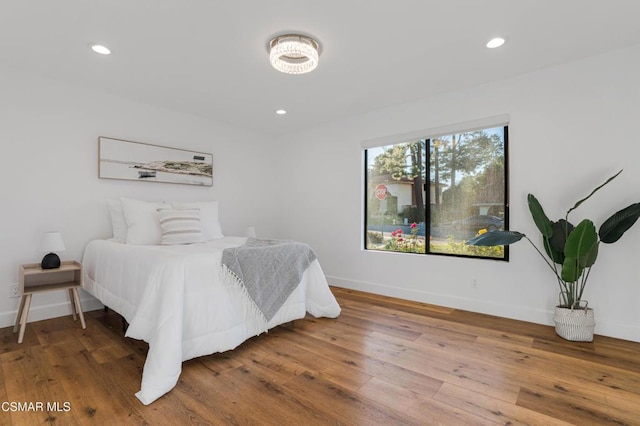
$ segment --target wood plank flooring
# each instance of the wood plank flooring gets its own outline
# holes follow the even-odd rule
[[[86,313],[86,331],[69,316],[28,324],[23,344],[19,345],[11,327],[0,329],[0,425],[189,425],[507,425],[640,425],[640,344],[599,336],[591,343],[571,343],[559,338],[550,327],[337,288],[332,288],[343,310],[339,319],[307,318],[282,326],[246,342],[235,350],[185,362],[177,388],[147,407],[133,396],[139,389],[147,344],[123,337],[119,315],[97,311]],[[34,410],[19,411],[4,403],[34,403]]]

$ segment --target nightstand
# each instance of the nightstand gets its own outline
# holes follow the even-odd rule
[[[58,290],[68,290],[71,301],[72,313],[75,322],[77,314],[80,318],[82,329],[86,328],[85,322],[78,292],[82,281],[82,267],[80,263],[76,261],[64,261],[59,268],[51,269],[42,269],[38,263],[19,265],[19,283],[22,296],[14,328],[14,334],[20,326],[18,343],[22,343],[27,322],[32,295],[37,293]]]

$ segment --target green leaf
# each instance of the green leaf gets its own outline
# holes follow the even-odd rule
[[[548,218],[545,213],[542,207],[536,198],[533,194],[528,194],[528,201],[529,209],[531,213],[533,219],[537,227],[542,234],[544,238],[551,238],[552,234],[553,234],[552,223]]]
[[[543,238],[543,244],[545,251],[549,257],[554,263],[559,264],[563,264],[565,257],[563,251],[559,251],[555,249],[549,240]]]
[[[584,202],[592,196],[593,194],[606,185],[618,176],[624,170],[620,170],[620,171],[608,179],[602,184],[596,188],[586,197],[578,201],[572,208],[568,210],[566,216],[567,214],[567,217],[570,212],[578,207]]]
[[[598,254],[599,244],[596,243],[592,248],[582,260],[580,266],[587,268],[587,267],[591,267],[595,262]]]
[[[563,219],[561,219],[552,224],[553,234],[550,240],[551,245],[555,251],[563,253],[567,237],[573,231],[574,227],[571,223]]]
[[[585,256],[592,250],[593,245],[597,244],[598,238],[593,222],[587,219],[583,219],[569,235],[566,242],[564,252],[566,257],[573,257],[577,258]]]
[[[640,203],[635,203],[617,212],[604,222],[599,229],[600,240],[604,243],[608,243],[608,244],[616,242],[629,228],[634,225],[637,220],[640,216]]]
[[[516,242],[526,236],[524,234],[514,231],[503,231],[497,230],[484,233],[466,241],[466,245],[483,246],[487,246],[508,245]]]
[[[583,271],[585,265],[591,261],[595,262],[593,255],[594,246],[598,245],[598,237],[593,222],[587,219],[581,221],[569,235],[566,242],[564,251],[565,257],[563,264],[561,275],[562,279],[568,282],[573,282],[577,281]]]
[[[581,267],[578,258],[574,257],[566,257],[563,263],[561,274],[561,277],[563,281],[570,283],[576,282],[580,277],[584,269],[585,268]]]

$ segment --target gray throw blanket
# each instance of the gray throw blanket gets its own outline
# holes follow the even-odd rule
[[[250,239],[243,245],[223,250],[222,259],[223,268],[227,268],[244,288],[250,297],[267,321],[271,320],[289,296],[298,285],[308,266],[316,259],[316,255],[308,245],[298,242],[282,240]]]

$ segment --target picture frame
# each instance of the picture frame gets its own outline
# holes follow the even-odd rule
[[[203,186],[213,186],[213,154],[150,144],[100,136],[98,140],[98,177],[102,179],[113,179],[146,182],[169,183]]]

